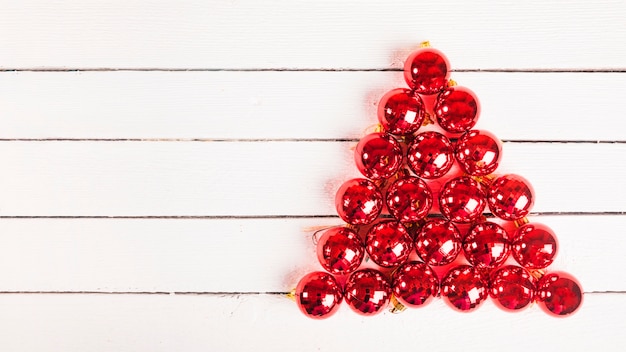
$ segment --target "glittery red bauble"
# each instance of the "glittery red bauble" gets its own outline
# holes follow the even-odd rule
[[[506,230],[496,223],[486,221],[474,225],[465,237],[463,241],[463,248],[466,259],[474,266],[479,269],[493,269],[498,267],[503,264],[508,257],[510,252],[510,244]]]
[[[382,210],[383,206],[383,197],[374,183],[366,179],[357,178],[346,181],[337,192],[335,200],[336,208],[339,216],[346,222],[353,225],[362,225],[371,223],[376,219]]]
[[[366,243],[366,250],[369,255],[371,260],[382,267],[396,267],[407,261],[412,248],[412,240],[406,228],[398,222],[394,221],[383,221],[371,227],[366,236],[365,245]]]
[[[420,258],[430,265],[439,266],[448,264],[454,261],[461,249],[461,244],[460,233],[454,224],[444,219],[433,219],[422,226],[416,236],[415,242],[416,251]]]
[[[297,304],[300,309],[306,316],[316,319],[322,319],[327,318],[335,313],[341,302],[343,296],[342,289],[332,275],[324,272],[313,272],[303,277],[299,282],[295,291],[295,296]]]
[[[429,179],[439,178],[447,173],[454,163],[453,150],[452,146],[448,138],[441,134],[436,132],[425,132],[417,135],[410,145],[407,152],[408,164],[418,177]]]
[[[425,47],[417,50],[410,55],[405,62],[404,69],[404,76],[408,85],[418,93],[428,95],[437,93],[443,89],[447,84],[449,76],[449,64],[448,60],[443,53],[438,50],[429,47]]]
[[[433,202],[432,197],[432,193],[426,182],[416,177],[407,177],[396,180],[388,189],[386,196],[386,203],[389,211],[399,222],[414,222],[426,217],[430,210]]]
[[[364,269],[355,272],[350,276],[346,284],[345,293],[345,299],[351,309],[360,314],[365,315],[373,315],[381,312],[387,305],[389,301],[391,293],[390,285],[386,278],[379,271],[372,269]]]
[[[492,273],[490,283],[490,295],[499,306],[505,309],[512,310],[518,310],[527,307],[533,301],[535,289],[535,280],[524,268],[516,266],[511,265],[503,267]]]
[[[502,146],[498,138],[489,132],[481,130],[471,130],[463,135],[457,142],[455,148],[455,156],[461,168],[468,174],[475,176],[482,176],[490,174],[496,170],[500,163]]]
[[[438,96],[434,108],[435,115],[439,125],[445,130],[452,133],[462,133],[472,128],[477,122],[480,112],[480,104],[475,94],[469,88],[458,86],[453,86],[444,89]]]
[[[461,265],[451,269],[441,281],[441,294],[448,302],[452,306],[462,311],[469,311],[475,308],[487,298],[488,294],[486,281],[480,273],[474,267],[467,265]]]
[[[577,280],[567,273],[559,272],[551,272],[542,277],[537,286],[537,300],[542,303],[546,311],[557,316],[565,316],[573,313],[578,309],[582,302],[583,296],[583,291]]]
[[[356,232],[344,227],[335,227],[324,232],[317,244],[317,256],[320,263],[328,272],[337,275],[343,275],[351,273],[358,269],[363,259],[365,251],[364,244]]]
[[[454,222],[463,223],[473,222],[481,216],[486,204],[485,195],[476,181],[466,176],[462,176],[451,179],[447,182],[442,189],[439,196],[439,200],[440,210],[445,217]]]
[[[362,138],[357,145],[355,151],[355,162],[358,169],[363,175],[371,179],[376,180],[388,178],[396,173],[402,165],[403,155],[399,142],[395,138],[388,134],[382,133],[372,133]]]
[[[487,193],[487,199],[489,207],[492,213],[502,219],[510,221],[516,220],[527,216],[534,203],[534,192],[532,187],[528,181],[519,175],[509,174],[497,178],[489,187]]]
[[[528,223],[518,228],[513,236],[512,245],[512,255],[519,264],[528,269],[543,269],[550,265],[553,261],[557,253],[558,243],[553,231],[548,226],[538,223]]]
[[[407,135],[416,132],[421,126],[425,116],[425,111],[424,104],[420,96],[412,93],[409,89],[398,88],[390,91],[381,98],[378,107],[378,119],[384,130],[388,133],[399,135]]]
[[[410,262],[402,265],[394,272],[392,279],[392,291],[397,299],[405,306],[417,307],[428,303],[432,298],[437,296],[439,288],[439,281],[436,274],[427,264],[419,262]]]

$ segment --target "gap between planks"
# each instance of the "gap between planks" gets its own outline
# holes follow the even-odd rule
[[[290,292],[215,292],[193,291],[175,291],[171,292],[163,291],[93,291],[0,291],[0,295],[18,294],[39,295],[52,295],[61,294],[84,295],[179,295],[202,296],[230,296],[253,295],[286,296],[290,294]],[[590,294],[594,295],[617,294],[626,294],[626,291],[619,291],[612,290],[608,291],[588,291],[582,292],[586,295]]]
[[[225,68],[134,68],[130,67],[124,68],[91,68],[87,67],[81,68],[68,68],[42,67],[40,68],[1,68],[0,72],[402,72],[403,68],[231,68],[233,69]],[[477,72],[494,73],[626,73],[626,68],[609,68],[611,69],[597,68],[563,69],[556,68],[542,69],[537,68],[531,69],[515,69],[511,68],[495,69],[489,69],[470,68],[466,69],[454,69],[449,72],[469,72],[473,73]]]
[[[51,215],[47,216],[41,215],[20,215],[4,216],[0,215],[0,219],[126,219],[130,220],[137,219],[152,219],[199,220],[206,219],[204,220],[257,219],[314,219],[318,218],[327,219],[338,219],[338,215],[322,214],[316,215],[135,215],[130,215],[126,216],[122,215],[80,215],[76,216],[70,215]],[[612,211],[564,212],[532,212],[527,216],[599,216],[621,216],[626,215],[626,211]],[[493,214],[489,213],[483,213],[488,218],[494,218]],[[431,214],[428,218],[437,218],[441,215],[435,214]]]
[[[356,138],[0,138],[0,142],[203,142],[234,143],[285,142],[351,142],[358,143],[360,139]],[[504,139],[502,143],[537,144],[554,144],[552,143],[569,144],[626,144],[626,140],[524,140]]]

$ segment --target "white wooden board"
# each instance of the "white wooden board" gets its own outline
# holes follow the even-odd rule
[[[519,313],[504,313],[487,300],[478,310],[470,314],[457,313],[438,300],[419,310],[407,311],[399,315],[387,313],[374,317],[360,317],[343,304],[335,316],[323,321],[314,321],[302,316],[293,303],[282,296],[248,295],[231,296],[223,295],[200,296],[158,295],[71,295],[4,295],[0,297],[0,308],[3,312],[3,320],[10,321],[3,328],[0,342],[6,350],[28,351],[44,349],[50,351],[196,351],[216,350],[220,351],[283,350],[313,351],[346,349],[353,350],[413,350],[430,348],[442,351],[476,350],[487,351],[517,351],[544,350],[549,347],[580,351],[591,350],[620,350],[626,340],[621,332],[626,328],[625,313],[626,299],[624,295],[606,294],[587,295],[582,309],[573,316],[562,320],[548,316],[536,306]]]
[[[312,236],[312,228],[342,224],[339,219],[301,218],[297,219],[160,219],[139,220],[119,219],[0,219],[0,292],[44,291],[49,292],[196,292],[200,293],[223,292],[288,292],[294,288],[301,276],[308,272],[322,269],[317,261]],[[571,272],[584,284],[583,289],[587,292],[626,291],[626,272],[611,269],[623,263],[622,232],[626,225],[626,216],[538,216],[530,219],[546,224],[554,230],[559,240],[559,254],[550,269]]]
[[[213,1],[187,0],[173,2],[143,0],[85,1],[3,0],[1,14],[0,47],[1,67],[8,69],[59,68],[255,69],[260,68],[383,69],[400,67],[406,55],[422,41],[429,40],[445,51],[456,69],[624,69],[626,54],[623,20],[626,15],[626,3],[620,0],[576,1],[503,1],[496,3],[486,0],[470,2],[459,0],[445,2],[427,1],[298,1],[276,0]]]
[[[0,176],[0,209],[5,216],[236,216],[335,215],[334,196],[340,185],[349,178],[361,176],[354,165],[352,142],[46,142],[0,142],[0,156],[4,161],[4,171]],[[623,212],[626,188],[616,186],[626,175],[626,169],[620,160],[626,152],[626,144],[534,143],[506,143],[503,148],[503,158],[499,173],[518,173],[530,180],[537,194],[534,212]],[[433,189],[441,188],[441,182],[436,180],[431,183]]]
[[[274,72],[108,72],[0,72],[0,138],[47,139],[265,139],[321,139],[360,138],[367,127],[377,123],[377,106],[380,98],[390,89],[406,86],[400,72]],[[622,110],[617,107],[622,98],[623,90],[618,88],[626,85],[626,75],[619,73],[463,73],[452,74],[457,83],[473,89],[481,101],[482,112],[477,127],[490,130],[503,140],[525,140],[624,141]]]

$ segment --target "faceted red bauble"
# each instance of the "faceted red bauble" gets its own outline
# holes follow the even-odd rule
[[[493,269],[498,267],[503,264],[508,257],[510,252],[510,244],[506,230],[496,223],[486,221],[474,225],[469,231],[463,241],[463,248],[466,259],[478,269]]]
[[[405,135],[414,133],[421,127],[425,114],[424,104],[420,96],[412,93],[409,89],[398,88],[390,91],[381,98],[378,107],[378,119],[384,130],[388,133],[399,135]]]
[[[528,181],[519,175],[509,174],[497,178],[489,187],[487,193],[487,200],[492,213],[502,219],[510,221],[516,220],[527,216],[534,203],[534,192],[532,187]]]
[[[452,133],[462,133],[472,128],[477,122],[480,112],[480,104],[475,94],[470,89],[459,86],[453,86],[444,89],[438,96],[434,108],[435,115],[439,125],[445,130]]]
[[[366,179],[355,178],[347,181],[341,186],[337,192],[335,200],[336,208],[339,216],[346,222],[353,225],[362,225],[371,223],[376,219],[382,210],[383,206],[383,197],[374,183]]]
[[[357,270],[363,259],[365,251],[364,244],[356,232],[344,227],[336,227],[328,230],[321,236],[317,244],[317,256],[320,263],[328,272],[338,275],[343,275],[351,273]]]
[[[386,203],[389,211],[399,222],[414,222],[424,218],[429,212],[432,206],[432,193],[425,181],[416,177],[407,177],[396,180],[388,189],[386,196]]]
[[[583,296],[583,292],[579,283],[570,274],[559,272],[553,272],[542,277],[537,286],[537,300],[542,303],[546,311],[557,316],[563,316],[575,312],[582,302]]]
[[[428,95],[437,93],[443,89],[447,84],[449,76],[449,63],[444,54],[437,50],[432,48],[426,47],[413,52],[407,59],[404,66],[404,76],[408,85],[418,93]]]
[[[375,180],[387,178],[393,175],[398,171],[402,164],[403,158],[402,150],[399,143],[395,138],[388,134],[382,133],[372,133],[362,138],[357,145],[355,151],[355,162],[358,169],[364,176]]]
[[[467,223],[475,221],[482,213],[486,204],[485,195],[476,181],[466,176],[462,176],[451,179],[447,182],[442,189],[439,196],[439,202],[441,213],[451,221],[461,223]]]
[[[448,138],[441,134],[436,132],[425,132],[417,135],[409,147],[407,155],[409,167],[413,170],[418,177],[429,179],[439,178],[447,173],[454,163],[453,150],[452,146]]]
[[[533,301],[535,289],[535,280],[524,268],[516,266],[510,265],[503,267],[492,273],[491,277],[489,294],[501,308],[512,310],[518,310],[527,307]]]
[[[454,261],[461,249],[461,244],[460,233],[454,224],[444,219],[433,219],[420,228],[415,239],[415,243],[416,251],[420,258],[430,265],[439,266],[448,264]]]
[[[537,223],[528,223],[518,228],[515,233],[512,240],[512,255],[519,264],[528,269],[543,269],[550,265],[553,261],[557,253],[558,243],[553,231],[548,226]]]
[[[381,312],[387,305],[389,301],[391,293],[390,285],[386,278],[379,271],[372,269],[364,269],[355,272],[350,276],[346,284],[345,293],[345,299],[351,309],[360,314],[365,315],[373,315]]]
[[[407,261],[412,248],[412,240],[406,228],[398,222],[394,221],[383,221],[371,227],[366,236],[365,245],[366,243],[366,250],[373,262],[383,267],[395,267],[400,265]]]
[[[441,282],[441,295],[446,298],[450,305],[462,311],[468,311],[474,309],[487,298],[488,293],[486,280],[482,276],[476,269],[468,265],[462,265],[453,268],[448,272]]]
[[[456,159],[463,170],[468,174],[476,176],[483,176],[493,173],[499,165],[501,158],[501,152],[502,148],[501,143],[494,135],[489,132],[480,130],[471,130],[463,135],[456,143],[455,152]]]
[[[432,298],[437,296],[439,288],[439,281],[436,274],[427,264],[419,262],[409,262],[399,267],[394,273],[392,279],[392,291],[394,295],[403,305],[415,307],[424,305],[429,302]]]
[[[342,289],[332,275],[324,272],[313,272],[303,277],[299,282],[295,291],[295,296],[297,304],[301,311],[310,318],[319,319],[327,318],[335,313],[341,302],[343,296]]]

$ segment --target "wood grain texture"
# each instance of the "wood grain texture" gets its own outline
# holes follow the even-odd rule
[[[339,350],[414,350],[430,347],[445,351],[454,351],[478,348],[482,351],[517,351],[544,350],[546,346],[567,347],[574,350],[619,350],[626,341],[621,333],[626,327],[625,319],[610,319],[625,315],[626,297],[622,295],[586,295],[584,307],[575,315],[566,319],[555,319],[544,314],[538,307],[515,314],[500,311],[489,301],[472,314],[463,314],[453,311],[439,300],[424,308],[397,315],[387,313],[374,317],[364,317],[354,314],[344,305],[333,318],[323,321],[310,320],[301,315],[293,303],[284,297],[270,296],[204,296],[154,295],[150,296],[124,295],[0,295],[0,306],[5,320],[12,322],[4,326],[0,341],[6,350],[19,351],[39,350],[45,340],[46,351],[170,351],[175,350],[196,351],[217,350],[221,351],[288,350],[296,348],[300,351]]]
[[[342,224],[339,219],[301,218],[297,219],[160,219],[138,220],[116,219],[1,219],[0,224],[0,292],[15,291],[79,292],[83,291],[104,292],[288,292],[295,287],[300,277],[308,272],[322,269],[316,258],[312,227]],[[530,219],[550,226],[559,237],[559,254],[550,269],[571,272],[581,281],[585,292],[626,291],[626,273],[619,270],[610,273],[611,280],[606,279],[609,272],[623,263],[623,248],[614,244],[622,242],[622,230],[626,225],[626,216],[537,216]]]
[[[495,4],[487,0],[468,2],[460,0],[444,2],[396,1],[381,2],[352,0],[339,2],[321,1],[214,1],[188,0],[175,2],[141,0],[125,1],[26,0],[22,1],[3,1],[0,19],[0,67],[9,69],[50,67],[57,68],[197,68],[220,69],[277,68],[372,69],[400,67],[407,53],[423,40],[431,40],[448,55],[457,69],[490,69],[583,68],[624,69],[626,50],[620,43],[626,42],[623,20],[626,15],[626,3],[618,0],[595,1],[591,7],[588,1],[501,1]]]
[[[369,126],[377,123],[377,107],[379,99],[390,89],[406,86],[400,72],[296,72],[0,72],[0,126],[0,138],[181,139],[320,139],[359,138]],[[626,75],[619,73],[454,73],[457,82],[474,90],[482,103],[482,113],[477,127],[488,129],[503,140],[625,141],[623,129],[608,126],[623,126],[621,110],[622,90],[615,87],[626,87]]]
[[[4,216],[252,216],[266,215],[279,216],[335,215],[334,196],[340,185],[350,178],[359,176],[353,160],[352,142],[202,142],[179,143],[147,142],[48,142],[5,142],[0,144],[0,157],[4,162],[4,171],[0,176],[0,208]],[[514,172],[530,180],[538,195],[533,212],[619,212],[624,210],[623,200],[626,196],[626,189],[615,187],[626,175],[626,166],[617,162],[626,152],[626,144],[528,143],[506,143],[503,148],[503,159],[498,173]],[[442,181],[436,180],[430,183],[434,191],[442,186]]]

